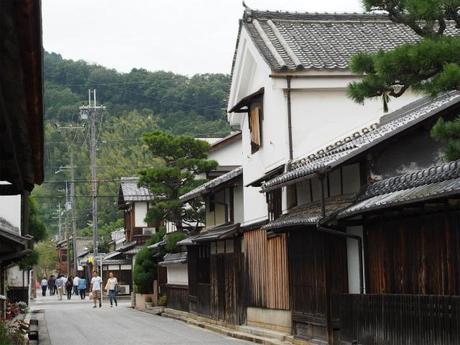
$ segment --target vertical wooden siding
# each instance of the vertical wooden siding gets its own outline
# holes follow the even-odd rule
[[[366,225],[368,266],[369,280],[369,293],[380,293],[446,295],[460,295],[460,250],[460,214],[457,210],[444,213],[407,217],[399,219],[386,219],[380,218],[377,222]]]
[[[248,306],[277,309],[289,310],[289,288],[286,238],[285,234],[269,239],[265,230],[256,230],[244,233],[244,249],[246,256]]]

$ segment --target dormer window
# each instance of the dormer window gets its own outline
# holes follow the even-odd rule
[[[258,99],[258,100],[250,104],[248,115],[248,120],[250,133],[251,145],[251,153],[257,152],[262,145],[262,130],[263,110],[262,99]]]
[[[263,107],[263,102],[264,88],[262,88],[257,91],[243,98],[234,106],[227,112],[232,113],[248,113],[248,125],[250,133],[250,137],[251,153],[257,152],[262,145],[263,140],[262,135]]]

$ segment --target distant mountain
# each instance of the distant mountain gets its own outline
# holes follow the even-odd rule
[[[157,119],[160,128],[169,130],[175,133],[206,137],[220,137],[230,132],[225,119],[225,111],[230,82],[229,76],[222,74],[198,74],[190,77],[162,71],[150,72],[144,69],[134,69],[128,73],[120,73],[115,70],[82,61],[77,61],[64,59],[59,54],[45,52],[44,61],[45,89],[45,119],[62,122],[75,121],[78,114],[78,106],[87,101],[87,89],[97,88],[98,100],[107,106],[107,113],[115,116],[135,110],[153,114]]]

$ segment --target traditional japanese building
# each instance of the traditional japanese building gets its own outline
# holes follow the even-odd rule
[[[41,184],[44,178],[43,165],[44,154],[43,145],[43,86],[42,67],[43,63],[42,52],[41,8],[40,1],[8,1],[0,1],[0,168],[0,198],[15,198],[15,209],[19,215],[18,224],[6,225],[12,221],[7,218],[7,222],[0,221],[0,295],[6,295],[6,268],[12,263],[31,253],[33,244],[32,239],[29,235],[28,216],[29,218],[28,199],[29,195],[36,184]],[[4,312],[4,304],[3,299],[0,303],[0,317]],[[10,214],[1,214],[0,216],[8,218]]]
[[[417,339],[413,344],[435,343],[440,339],[416,330],[420,320],[431,317],[432,322],[442,322],[444,316],[435,317],[429,312],[430,295],[455,295],[455,285],[446,271],[447,247],[453,253],[457,252],[455,220],[457,204],[454,200],[459,190],[455,188],[457,162],[442,164],[442,147],[430,137],[430,129],[440,117],[448,120],[455,118],[460,110],[460,93],[452,92],[433,99],[423,98],[381,118],[376,125],[339,140],[332,145],[291,164],[288,171],[264,183],[261,189],[267,194],[284,187],[291,205],[285,213],[264,226],[270,237],[285,233],[287,244],[293,330],[294,336],[314,342],[328,341],[331,345],[343,341],[371,344],[389,342],[396,344],[409,344],[408,339]],[[413,314],[403,311],[423,305],[426,311]],[[450,298],[437,296],[438,304],[446,303],[452,309]],[[454,335],[457,329],[447,327],[444,332]],[[448,245],[445,238],[452,238]]]

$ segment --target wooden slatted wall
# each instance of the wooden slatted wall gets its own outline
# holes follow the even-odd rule
[[[286,235],[284,234],[268,239],[267,234],[265,230],[256,230],[244,233],[244,251],[246,255],[248,306],[275,309],[289,310],[289,291],[288,268],[287,258]]]
[[[367,237],[366,245],[368,260],[368,293],[381,293],[451,295],[460,295],[460,230],[460,212],[452,211],[443,213],[408,217],[401,219],[379,219],[374,223],[367,224],[365,228]]]

